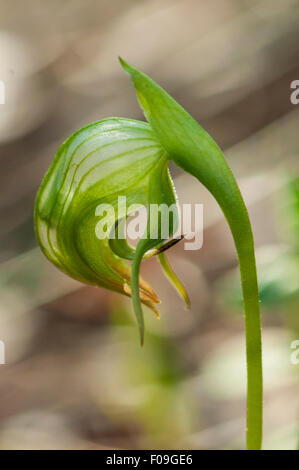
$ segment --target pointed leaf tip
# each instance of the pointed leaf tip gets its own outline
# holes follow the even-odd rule
[[[121,65],[125,72],[129,74],[130,78],[131,78],[136,89],[137,94],[139,92],[138,91],[136,87],[139,80],[143,78],[146,82],[147,81],[151,82],[153,80],[141,71],[128,63],[123,59],[119,56],[119,61]]]
[[[118,59],[120,63],[124,70],[128,73],[130,73],[130,72],[132,68],[124,59],[121,58],[123,57],[118,56]]]

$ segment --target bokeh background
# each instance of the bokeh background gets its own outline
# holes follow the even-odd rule
[[[299,78],[299,0],[97,0],[24,0],[20,2],[0,0],[0,78],[6,87],[6,103],[0,105],[0,339],[5,342],[6,364],[0,366],[0,449],[141,449],[145,448],[242,449],[245,441],[245,394],[246,386],[243,318],[236,255],[229,230],[215,202],[200,184],[173,166],[172,170],[180,202],[204,203],[204,244],[200,251],[184,251],[182,243],[169,250],[170,261],[189,291],[193,308],[187,311],[168,284],[155,259],[145,262],[141,271],[162,297],[160,322],[145,310],[147,331],[144,349],[140,348],[130,301],[122,296],[75,282],[57,270],[45,259],[37,246],[33,225],[33,208],[36,191],[59,145],[73,132],[89,122],[113,115],[143,119],[132,87],[117,61],[118,54],[148,73],[171,93],[212,135],[222,148],[238,180],[250,213],[256,242],[263,321],[265,400],[264,449],[296,449],[298,445],[298,392],[299,366],[291,363],[291,343],[299,338],[299,153],[298,128],[299,108],[290,103],[290,82]]]

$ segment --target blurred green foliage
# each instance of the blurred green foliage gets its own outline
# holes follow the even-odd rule
[[[113,382],[117,384],[118,392],[114,394],[109,406],[105,403],[105,413],[116,422],[129,424],[140,431],[140,445],[146,447],[154,445],[159,448],[177,448],[179,442],[189,435],[193,427],[194,404],[192,400],[192,395],[188,392],[186,365],[182,361],[177,347],[174,340],[168,337],[159,336],[148,330],[146,345],[142,349],[136,339],[135,325],[132,317],[125,308],[114,307],[111,316],[112,329],[111,334],[116,341],[116,345],[112,348],[117,351],[110,359],[109,372],[114,375]]]

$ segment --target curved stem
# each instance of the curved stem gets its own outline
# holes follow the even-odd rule
[[[261,337],[261,329],[260,312],[254,247],[252,234],[250,228],[250,243],[246,243],[245,249],[239,242],[235,240],[238,254],[240,269],[244,306],[245,324],[246,346],[247,374],[247,450],[257,450],[261,449],[262,440],[263,402],[262,354]]]
[[[263,386],[262,363],[262,347],[260,307],[256,265],[253,234],[249,217],[245,204],[234,178],[231,173],[230,178],[230,197],[226,199],[219,194],[214,194],[226,218],[231,230],[238,256],[243,297],[245,324],[246,350],[247,374],[247,450],[260,450],[262,445],[263,409]]]
[[[222,210],[229,225],[234,241],[238,257],[240,270],[243,299],[245,323],[247,378],[247,450],[260,450],[262,446],[263,406],[263,389],[262,356],[261,318],[254,244],[254,240],[249,216],[243,199],[237,184],[230,170],[226,175],[229,182],[228,191],[225,193],[218,188],[214,188],[214,195]]]

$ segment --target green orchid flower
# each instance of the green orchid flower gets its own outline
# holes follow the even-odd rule
[[[121,64],[132,79],[140,105],[143,110],[148,123],[128,119],[112,118],[93,123],[79,130],[61,145],[42,183],[35,203],[35,225],[37,237],[42,250],[49,260],[70,276],[83,282],[107,288],[131,297],[139,328],[142,344],[144,336],[144,320],[141,304],[146,305],[158,315],[156,305],[160,302],[153,288],[139,275],[141,260],[157,254],[165,272],[188,306],[189,300],[185,289],[170,267],[164,251],[179,239],[167,242],[161,226],[161,218],[155,220],[149,209],[147,213],[147,226],[135,249],[120,234],[123,223],[140,205],[149,208],[154,204],[175,208],[168,216],[169,238],[176,233],[179,220],[174,189],[168,168],[170,160],[200,181],[212,194],[220,206],[230,226],[239,259],[245,316],[247,367],[247,449],[260,449],[262,436],[262,375],[260,314],[253,235],[247,211],[236,181],[219,147],[204,129],[171,97],[149,77],[120,59]],[[105,236],[97,237],[97,223],[103,228],[103,210],[105,214]],[[119,203],[119,196],[126,197],[127,203],[123,208]],[[156,230],[156,236],[152,237],[153,225]]]

